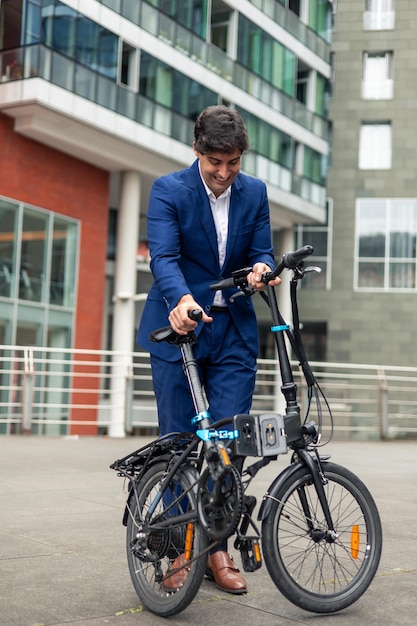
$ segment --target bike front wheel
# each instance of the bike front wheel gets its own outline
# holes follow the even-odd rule
[[[192,468],[178,469],[169,483],[168,487],[161,499],[159,492],[167,470],[166,462],[153,464],[143,476],[136,487],[136,496],[132,493],[128,503],[127,534],[127,556],[130,574],[136,593],[144,606],[156,615],[167,617],[177,614],[186,608],[197,594],[205,573],[207,556],[205,551],[208,544],[207,536],[197,518],[194,483],[198,475]],[[181,571],[176,566],[186,565],[186,577],[181,576]],[[180,514],[192,512],[186,521],[179,519]],[[142,523],[151,508],[152,512],[146,524]],[[186,552],[189,560],[183,559]],[[178,586],[173,583],[178,580]]]
[[[262,540],[265,547],[264,556],[268,571],[274,583],[285,597],[300,608],[317,613],[332,613],[348,607],[360,598],[372,581],[378,568],[382,546],[382,532],[379,514],[370,492],[358,477],[347,469],[326,461],[322,466],[327,483],[324,488],[335,532],[330,532],[309,470],[304,465],[287,478],[273,495],[270,510],[262,525]]]

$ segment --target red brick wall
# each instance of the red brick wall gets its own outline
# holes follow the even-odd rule
[[[108,172],[22,136],[13,131],[14,120],[0,113],[0,194],[7,197],[78,219],[81,221],[79,272],[74,348],[100,349],[104,299],[106,250],[108,222]],[[91,411],[83,419],[92,419]],[[95,428],[89,431],[83,429],[83,433],[94,432]],[[77,402],[83,402],[81,396]],[[91,386],[91,379],[87,384]]]

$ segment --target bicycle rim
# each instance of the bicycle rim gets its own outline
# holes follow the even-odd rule
[[[190,486],[195,482],[195,473],[191,468],[178,470],[170,484],[169,489],[156,507],[152,514],[150,525],[146,531],[141,527],[140,520],[144,518],[154,500],[166,471],[166,463],[157,463],[148,470],[137,487],[138,501],[133,497],[130,498],[130,512],[127,523],[127,555],[130,575],[137,594],[143,605],[153,613],[166,617],[177,614],[189,605],[197,593],[205,573],[207,537],[201,526],[196,519],[188,524],[175,522],[178,515],[196,507],[194,489],[190,490]],[[182,585],[175,589],[168,590],[164,586],[175,559],[185,553],[186,547],[189,551],[189,573]],[[170,525],[163,529],[152,529],[152,522],[156,523],[169,517]],[[176,504],[170,508],[175,498]],[[197,558],[202,551],[202,556]]]
[[[379,515],[371,495],[363,483],[351,471],[332,463],[323,463],[324,473],[327,480],[325,491],[336,534],[331,537],[309,471],[304,467],[282,484],[278,493],[274,494],[274,501],[270,511],[262,526],[263,544],[268,547],[265,553],[265,561],[272,580],[285,597],[301,608],[318,613],[331,613],[347,607],[359,599],[372,582],[378,567],[382,545],[382,533]],[[311,518],[306,520],[300,498],[300,493],[305,494]]]

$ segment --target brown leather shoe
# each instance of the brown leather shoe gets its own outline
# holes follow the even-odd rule
[[[208,578],[215,581],[217,587],[222,590],[234,594],[242,594],[247,593],[247,586],[246,581],[235,566],[232,559],[228,553],[224,551],[218,551],[209,555],[208,559],[206,574]]]
[[[172,593],[176,591],[178,588],[182,587],[191,569],[187,566],[188,562],[185,558],[185,554],[180,554],[177,558],[170,562],[168,569],[166,573],[162,582],[162,585],[165,590]]]

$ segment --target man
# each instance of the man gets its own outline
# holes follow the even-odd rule
[[[154,182],[151,192],[147,217],[148,238],[154,282],[145,305],[138,335],[138,343],[150,352],[153,381],[157,403],[160,435],[177,431],[190,431],[194,409],[178,348],[164,343],[152,343],[148,337],[152,331],[169,323],[181,335],[195,329],[198,340],[194,350],[208,401],[210,417],[214,420],[249,412],[255,383],[258,336],[257,324],[251,298],[241,296],[230,302],[229,298],[234,289],[226,293],[209,291],[209,285],[245,266],[251,266],[253,271],[248,275],[248,282],[256,290],[265,289],[260,276],[274,267],[270,228],[269,208],[265,183],[240,173],[242,154],[249,149],[248,135],[243,120],[236,111],[224,106],[210,106],[201,113],[195,124],[193,149],[197,158],[189,168],[161,177]],[[245,593],[247,589],[245,581],[228,554],[226,543],[208,558],[208,571],[218,587],[232,593]],[[167,585],[179,586],[188,572],[184,569],[167,579]],[[189,318],[188,311],[202,309],[202,320],[198,324]],[[180,557],[175,566],[183,565]]]

